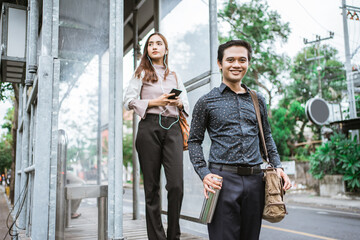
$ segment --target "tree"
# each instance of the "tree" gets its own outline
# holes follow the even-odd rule
[[[7,93],[12,91],[10,90],[14,89],[13,88],[11,83],[4,82],[0,81],[0,102],[3,101],[9,97]]]
[[[337,60],[338,51],[334,48],[328,45],[323,45],[318,49],[314,46],[303,49],[295,58],[291,69],[290,76],[293,81],[285,88],[285,93],[284,97],[280,102],[280,106],[284,107],[289,105],[293,101],[297,101],[305,106],[306,102],[312,98],[319,95],[318,80],[318,62],[314,61],[310,61],[306,60],[317,56],[317,49],[323,57],[320,61],[320,76],[322,89],[322,98],[330,102],[340,102],[346,89],[346,76],[343,63]],[[302,141],[303,132],[309,121],[305,115],[298,119],[302,123],[300,127],[299,138],[295,141]],[[310,125],[314,133],[316,133],[318,138],[320,135],[320,127],[314,125]]]
[[[318,68],[319,66],[317,61],[309,61],[307,60],[318,56],[318,50],[323,57],[320,61],[320,76],[322,88],[322,97],[329,102],[336,102],[341,100],[346,86],[345,73],[343,64],[337,60],[337,50],[327,45],[323,45],[317,50],[315,45],[302,50],[295,58],[291,68],[290,77],[292,81],[284,89],[284,97],[280,100],[278,108],[272,110],[273,114],[272,125],[274,139],[278,148],[280,155],[284,157],[288,157],[300,154],[305,154],[309,149],[299,148],[295,148],[295,143],[306,141],[304,134],[305,127],[310,127],[315,134],[317,140],[320,136],[320,127],[310,123],[305,114],[305,104],[309,99],[319,95],[318,82]]]
[[[13,115],[11,123],[11,130],[12,140],[11,144],[12,156],[11,172],[10,191],[10,197],[12,205],[14,202],[14,198],[15,178],[15,168],[16,150],[17,132],[18,118],[19,96],[19,85],[15,83],[11,83],[1,82],[0,80],[0,102],[3,101],[12,97],[12,98],[14,105],[14,110],[12,111]]]
[[[77,95],[76,97],[80,98],[84,103],[80,109],[74,107],[69,103],[71,99],[66,99],[67,103],[63,104],[60,113],[60,120],[68,137],[67,162],[67,166],[71,167],[71,164],[76,163],[81,165],[84,171],[89,171],[93,170],[96,163],[97,151],[97,120],[98,116],[97,101],[97,97],[96,92],[89,92],[84,95]]]
[[[12,162],[13,158],[12,151],[12,145],[13,141],[11,133],[12,128],[12,124],[14,108],[10,108],[7,112],[5,119],[6,121],[1,127],[2,129],[6,129],[7,131],[0,136],[0,174],[5,173],[5,168],[10,170]]]
[[[302,133],[297,134],[296,129],[299,119],[305,119],[305,112],[304,108],[301,103],[295,100],[290,105],[286,106],[282,106],[272,110],[272,118],[269,120],[272,128],[272,132],[273,138],[275,142],[279,153],[283,160],[295,154],[293,146],[295,142],[299,140],[303,141],[304,137]]]
[[[272,107],[272,99],[275,94],[282,92],[282,77],[281,73],[287,69],[290,62],[289,58],[284,55],[278,55],[274,46],[279,42],[286,42],[290,32],[289,23],[282,23],[280,15],[275,11],[270,10],[266,0],[252,0],[248,2],[242,3],[231,0],[224,4],[224,8],[220,10],[218,15],[221,20],[230,25],[230,31],[220,34],[220,42],[222,43],[232,39],[244,39],[251,43],[253,50],[253,58],[248,72],[243,81],[249,86],[257,89],[259,87],[265,90],[269,98],[269,107]]]
[[[286,104],[295,99],[301,103],[306,103],[309,99],[319,95],[318,80],[318,68],[319,66],[317,61],[311,61],[307,60],[317,56],[316,51],[318,50],[314,45],[309,48],[305,48],[296,56],[292,65],[290,76],[293,81],[286,89],[286,94],[283,103]],[[337,58],[338,51],[334,48],[328,45],[322,45],[319,50],[322,56],[324,56],[320,61],[320,66],[321,70],[320,73],[322,96],[326,101],[340,101],[343,97],[342,93],[346,88],[346,76],[343,63],[339,62]]]

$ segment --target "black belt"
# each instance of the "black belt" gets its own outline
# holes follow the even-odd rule
[[[257,174],[262,172],[260,165],[251,166],[247,166],[229,165],[213,163],[209,163],[209,168],[212,168],[217,169],[221,171],[222,170],[234,173],[236,173],[239,175],[250,175]]]

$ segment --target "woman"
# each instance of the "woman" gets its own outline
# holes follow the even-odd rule
[[[141,61],[132,78],[126,91],[124,103],[126,109],[133,109],[141,118],[136,139],[136,148],[138,153],[140,164],[144,179],[144,185],[146,204],[146,218],[148,239],[180,239],[180,231],[179,220],[183,194],[183,141],[181,131],[179,124],[179,115],[181,111],[186,116],[188,117],[189,107],[186,90],[181,80],[176,76],[175,72],[170,71],[168,67],[168,44],[164,36],[159,33],[152,33],[147,40]],[[161,164],[164,167],[166,179],[166,189],[168,192],[168,221],[167,238],[161,221],[160,196],[160,174]],[[169,97],[174,97],[174,93],[169,94],[173,88],[181,90],[180,96],[170,100]]]

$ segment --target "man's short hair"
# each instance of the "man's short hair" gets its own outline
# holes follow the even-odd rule
[[[229,48],[233,46],[239,46],[244,47],[247,49],[248,55],[248,60],[250,63],[252,51],[252,48],[249,42],[242,40],[231,40],[223,44],[221,44],[218,48],[218,53],[217,58],[221,65],[224,54],[225,49]]]

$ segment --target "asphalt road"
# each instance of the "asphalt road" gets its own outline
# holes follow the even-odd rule
[[[275,224],[263,221],[263,226],[261,231],[260,240],[297,240],[318,239],[331,240],[335,239],[352,240],[360,239],[360,214],[336,210],[315,208],[297,205],[291,205],[287,204],[287,209],[289,213],[282,222]],[[124,198],[124,213],[132,213],[132,189],[126,188]],[[193,233],[198,232],[199,236],[206,237],[207,235],[205,227],[198,224],[190,224],[195,229],[185,229],[183,226],[181,231]],[[145,210],[144,203],[143,189],[140,189],[140,214],[144,214]],[[85,199],[82,204],[96,205],[95,200]]]
[[[300,206],[288,205],[288,211],[289,213],[281,223],[274,224],[263,221],[263,227],[261,233],[260,240],[267,240],[274,239],[281,240],[289,240],[324,239],[330,240],[331,239],[338,239],[349,240],[360,239],[360,214],[335,210],[322,209]]]

